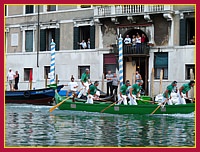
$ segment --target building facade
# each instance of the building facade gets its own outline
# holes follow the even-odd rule
[[[29,71],[33,69],[33,88],[39,88],[44,87],[46,83],[49,83],[48,74],[50,69],[51,53],[50,43],[53,39],[56,44],[55,67],[55,72],[58,76],[59,84],[65,84],[69,82],[72,74],[78,83],[85,68],[90,68],[90,81],[100,80],[99,88],[106,92],[106,81],[105,76],[108,70],[119,74],[119,48],[118,42],[120,35],[123,40],[123,81],[129,79],[133,84],[135,81],[135,70],[139,71],[144,81],[143,87],[146,95],[154,96],[164,90],[168,84],[175,80],[178,81],[178,87],[192,78],[192,72],[195,76],[195,39],[195,5],[5,5],[5,46],[6,70],[11,67],[14,70],[18,70],[20,74],[20,78],[19,89],[27,89],[29,84]],[[144,37],[141,43],[136,43],[132,42],[132,35]],[[88,48],[83,49],[80,43],[84,40]],[[131,39],[131,43],[124,43],[124,41],[128,35]]]

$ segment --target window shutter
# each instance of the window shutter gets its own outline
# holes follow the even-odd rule
[[[74,45],[74,50],[77,50],[79,47],[77,43],[78,42],[80,42],[80,31],[79,27],[74,27],[74,43],[73,41]]]
[[[55,50],[58,51],[59,50],[60,38],[60,29],[55,29],[55,44],[56,42]]]
[[[90,26],[90,39],[91,47],[90,45],[91,49],[95,49],[95,26]]]
[[[186,41],[186,19],[181,19],[180,22],[180,46],[186,45],[187,44]]]
[[[167,68],[168,66],[168,53],[155,53],[154,56],[155,60],[154,58],[155,63],[154,66],[156,68]]]
[[[26,52],[33,52],[33,31],[26,31],[25,40],[25,48]]]
[[[46,51],[46,30],[45,29],[41,29],[40,32],[40,50],[42,51]]]

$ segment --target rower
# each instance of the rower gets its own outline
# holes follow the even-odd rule
[[[130,99],[129,104],[130,105],[137,105],[136,98],[136,97],[140,97],[140,93],[142,84],[143,84],[143,80],[137,80],[136,84],[133,84],[131,88],[129,90],[128,98]]]
[[[97,86],[99,85],[99,81],[95,81],[93,85],[92,83],[89,87],[88,91],[87,102],[85,103],[93,104],[93,99],[97,100],[98,98],[99,100],[99,96],[100,94],[97,90]]]
[[[118,95],[118,101],[117,105],[121,104],[123,102],[124,105],[127,105],[127,101],[126,97],[127,99],[126,92],[127,90],[130,85],[130,81],[128,80],[126,80],[126,83],[120,87],[120,93]]]
[[[183,99],[183,94],[185,94],[187,99],[188,99],[188,92],[193,86],[194,88],[195,82],[196,81],[192,80],[188,83],[187,84],[183,84],[179,89],[177,95],[178,93],[178,103],[176,104],[186,104],[186,102],[184,98]]]

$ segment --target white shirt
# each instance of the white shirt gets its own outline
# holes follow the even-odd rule
[[[83,48],[87,48],[87,46],[86,42],[81,42],[80,45],[82,45]]]
[[[77,88],[73,88],[78,86],[78,83],[76,82],[69,82],[68,85],[70,86],[70,90],[73,91],[77,91]]]
[[[136,43],[141,43],[141,37],[136,37]]]
[[[131,42],[131,38],[125,38],[124,41],[125,44],[130,44]]]
[[[8,82],[10,80],[14,80],[14,78],[15,74],[12,70],[8,72],[7,76]]]

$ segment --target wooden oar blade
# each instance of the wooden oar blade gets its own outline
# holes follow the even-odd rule
[[[61,105],[63,103],[71,97],[69,97],[65,99],[61,102],[51,108],[50,108],[49,112],[51,112]]]
[[[162,105],[166,105],[164,104],[169,100],[167,99],[157,107],[151,114],[151,115],[155,113]]]
[[[101,113],[102,113],[109,108],[114,105],[121,101],[123,99],[119,99],[121,100],[115,102],[102,110],[101,109]]]

